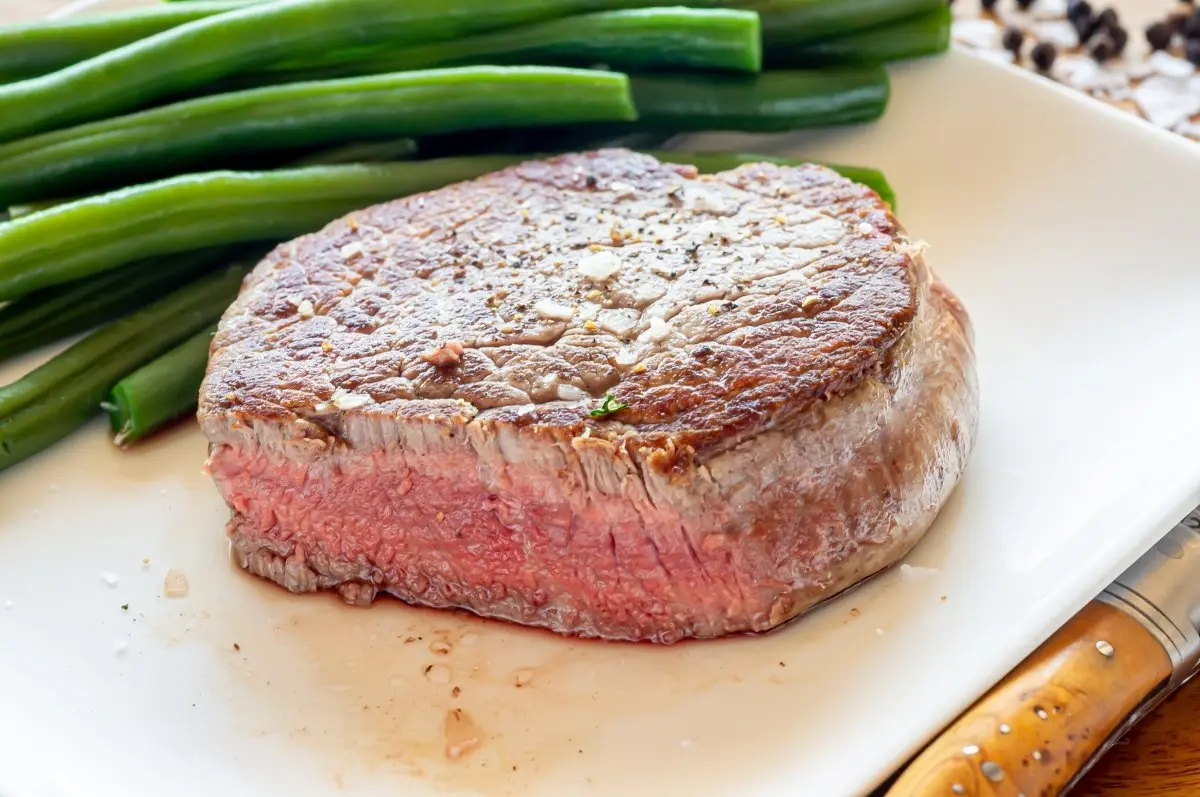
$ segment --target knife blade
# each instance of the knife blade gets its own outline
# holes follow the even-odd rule
[[[1200,512],[1198,507],[950,726],[910,762],[885,795],[892,797],[972,796],[985,797],[1047,797],[1066,793],[1115,742],[1173,691],[1196,674],[1200,662]]]

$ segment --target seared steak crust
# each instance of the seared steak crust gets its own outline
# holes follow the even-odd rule
[[[260,264],[221,324],[201,398],[200,418],[213,446],[210,467],[234,514],[230,533],[246,567],[297,590],[337,587],[348,600],[366,602],[382,589],[404,598],[583,634],[661,641],[769,628],[897,559],[923,534],[962,470],[975,431],[976,395],[967,316],[904,239],[893,216],[872,192],[821,167],[748,166],[710,177],[619,149],[531,162],[468,183],[366,209],[277,249]],[[625,408],[596,417],[606,393]]]

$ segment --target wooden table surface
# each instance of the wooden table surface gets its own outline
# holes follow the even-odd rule
[[[1200,795],[1200,678],[1174,695],[1101,760],[1074,793],[1091,797],[1143,797],[1173,795]],[[79,7],[89,5],[87,0],[0,0],[0,24],[41,18],[70,6]],[[1144,21],[1164,14],[1170,4],[1156,0],[1111,0],[1111,4],[1123,15],[1133,38],[1141,39],[1140,30]],[[108,0],[111,7],[145,5],[150,0]],[[966,4],[973,0],[957,0]]]

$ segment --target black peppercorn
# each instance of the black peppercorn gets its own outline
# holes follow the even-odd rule
[[[1081,45],[1086,45],[1100,30],[1100,24],[1093,18],[1086,19],[1078,18],[1072,21],[1078,35],[1079,39]]]
[[[1057,54],[1056,49],[1053,44],[1046,42],[1041,42],[1034,46],[1031,52],[1031,59],[1039,71],[1046,72],[1050,69],[1054,62]]]
[[[1127,45],[1129,36],[1127,30],[1119,26],[1109,29],[1109,37],[1113,50],[1113,57],[1121,57]]]
[[[1200,9],[1187,17],[1182,27],[1182,32],[1185,38],[1191,39],[1196,38],[1200,38]]]
[[[1189,18],[1190,14],[1185,12],[1171,12],[1166,19],[1166,23],[1174,33],[1182,34],[1183,29]]]
[[[997,0],[980,0],[981,8],[985,11],[992,11],[996,5]]]
[[[1096,18],[1097,23],[1104,29],[1110,30],[1120,25],[1117,13],[1113,7],[1107,7]]]
[[[1033,4],[1034,0],[1016,0],[1018,7],[1022,10],[1028,10]]]
[[[1002,43],[1004,49],[1012,53],[1015,58],[1019,58],[1021,49],[1024,39],[1024,34],[1020,29],[1014,26],[1010,26],[1003,32]]]
[[[1089,49],[1089,53],[1095,61],[1102,63],[1112,57],[1113,53],[1112,45],[1107,37],[1101,37],[1094,42]]]
[[[1200,39],[1190,39],[1186,41],[1185,54],[1186,59],[1194,65],[1200,66]]]
[[[1077,17],[1081,16],[1090,19],[1093,15],[1093,8],[1087,0],[1069,0],[1068,4],[1067,15],[1069,19],[1073,20]]]
[[[1169,24],[1165,22],[1156,22],[1146,28],[1145,34],[1147,42],[1152,50],[1164,50],[1170,47],[1174,32]]]

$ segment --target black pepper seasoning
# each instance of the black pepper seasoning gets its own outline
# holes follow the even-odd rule
[[[1071,21],[1076,30],[1081,45],[1086,45],[1100,30],[1100,24],[1093,18],[1080,18]]]
[[[1081,15],[1090,18],[1093,16],[1093,8],[1087,0],[1069,0],[1068,4],[1067,13],[1068,18],[1072,20],[1077,16]]]
[[[1200,38],[1200,9],[1187,17],[1182,27],[1182,32],[1185,38],[1190,39]]]
[[[1021,48],[1024,40],[1024,33],[1018,28],[1014,26],[1010,26],[1005,29],[1002,39],[1002,44],[1004,49],[1012,53],[1019,60]]]
[[[1184,28],[1189,18],[1190,14],[1186,12],[1171,12],[1166,19],[1166,23],[1171,28],[1174,33],[1182,34]]]
[[[1113,53],[1112,45],[1107,36],[1097,40],[1089,49],[1089,53],[1093,59],[1098,62],[1102,63],[1112,57]]]
[[[1146,28],[1145,35],[1148,43],[1152,50],[1156,51],[1160,50],[1164,50],[1170,47],[1174,32],[1170,24],[1166,22],[1156,22]]]
[[[1124,27],[1117,26],[1109,30],[1109,37],[1112,44],[1114,57],[1121,57],[1128,43],[1129,36],[1127,31]]]
[[[1092,6],[1085,0],[1068,4],[1068,18],[1078,35],[1081,44],[1086,44],[1099,28]]]
[[[982,9],[989,12],[993,10],[995,7],[997,0],[980,0],[980,4]]]
[[[1022,10],[1028,10],[1033,4],[1034,0],[1017,0],[1018,7]]]
[[[1047,72],[1052,67],[1057,55],[1057,51],[1053,44],[1046,42],[1039,42],[1032,50],[1030,55],[1033,62],[1037,69],[1042,72]]]
[[[1103,10],[1097,18],[1097,22],[1104,30],[1111,30],[1119,25],[1119,19],[1117,13],[1114,8],[1108,7]]]

